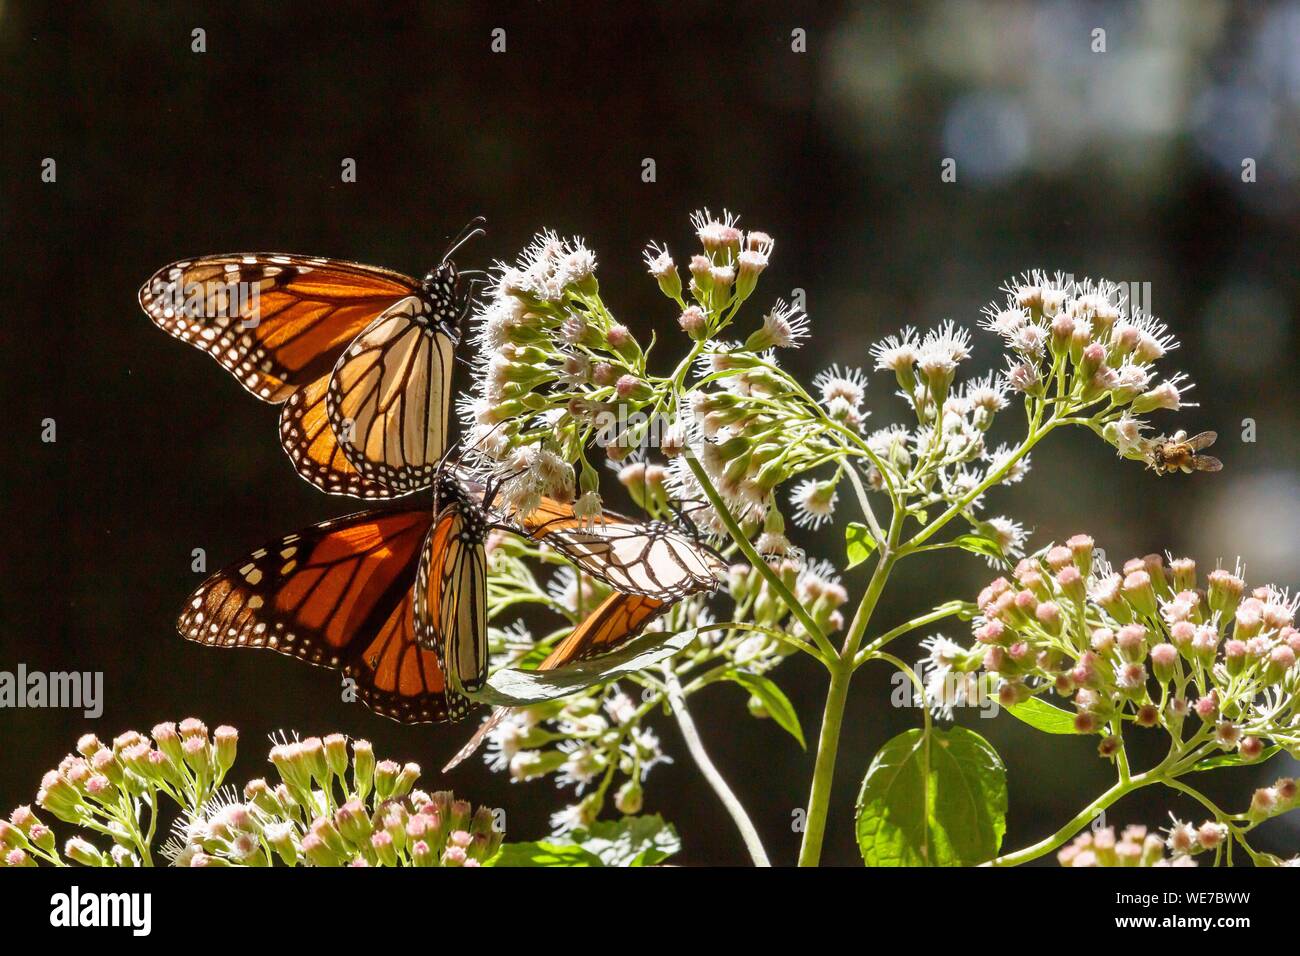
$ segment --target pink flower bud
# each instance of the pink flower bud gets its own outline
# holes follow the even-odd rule
[[[1010,619],[1013,611],[1016,607],[1016,593],[1009,590],[997,597],[989,607],[984,610],[988,618],[1006,622]]]
[[[1066,541],[1066,546],[1070,548],[1076,565],[1085,576],[1089,573],[1090,569],[1091,558],[1095,544],[1093,538],[1085,534],[1079,534],[1073,536]]]
[[[1047,564],[1054,572],[1058,572],[1068,565],[1073,564],[1073,554],[1069,547],[1058,545],[1051,548],[1047,553],[1045,559]]]
[[[1241,739],[1238,746],[1238,750],[1244,760],[1251,761],[1258,759],[1262,753],[1264,748],[1264,744],[1262,740],[1256,736],[1250,735]]]
[[[1212,667],[1218,648],[1218,635],[1213,627],[1203,625],[1198,627],[1192,641],[1192,648],[1195,655],[1204,667]]]
[[[1159,643],[1151,651],[1152,669],[1156,679],[1162,683],[1167,683],[1173,679],[1178,658],[1178,649],[1171,643]]]
[[[998,701],[1000,706],[1010,707],[1022,702],[1030,696],[1030,689],[1018,681],[1004,681],[998,689]]]
[[[1216,725],[1215,732],[1215,739],[1217,744],[1224,749],[1229,749],[1237,746],[1242,738],[1241,730],[1239,726],[1231,721],[1223,720]]]
[[[1155,614],[1157,609],[1157,600],[1149,573],[1144,570],[1132,572],[1124,578],[1122,588],[1123,595],[1138,614],[1144,616],[1151,616]]]
[[[1251,814],[1257,816],[1267,816],[1273,813],[1277,808],[1277,794],[1270,788],[1260,788],[1255,791],[1252,798],[1250,809]]]
[[[1184,823],[1176,823],[1169,832],[1168,847],[1174,854],[1190,854],[1195,850],[1198,840],[1197,831],[1192,828],[1190,824]]]
[[[1278,683],[1285,677],[1286,673],[1294,667],[1297,659],[1295,650],[1289,644],[1281,644],[1271,650],[1269,654],[1269,661],[1265,671],[1265,676],[1269,683]]]
[[[1173,586],[1176,591],[1182,591],[1195,590],[1196,584],[1196,562],[1190,558],[1180,558],[1172,561],[1169,566],[1173,576]]]
[[[1076,567],[1071,564],[1059,570],[1056,576],[1057,585],[1065,596],[1075,603],[1082,603],[1086,596],[1086,589],[1082,575]]]
[[[1244,591],[1245,583],[1242,579],[1222,569],[1219,569],[1209,574],[1207,594],[1210,608],[1226,616],[1234,613]]]
[[[1245,642],[1235,639],[1231,639],[1224,644],[1224,655],[1225,665],[1229,674],[1235,676],[1242,671],[1246,663],[1247,649]]]
[[[1216,717],[1218,712],[1218,700],[1216,691],[1211,690],[1210,693],[1197,700],[1194,706],[1198,717],[1204,722],[1208,722]]]
[[[196,736],[206,737],[208,732],[206,726],[201,720],[191,717],[181,721],[178,728],[179,733],[182,738],[190,738]]]
[[[1228,836],[1224,825],[1212,820],[1204,822],[1196,832],[1196,841],[1204,848],[1208,850],[1216,849]]]
[[[703,311],[697,306],[692,305],[682,312],[678,319],[679,327],[693,339],[699,340],[707,333],[707,320]]]
[[[1147,629],[1141,625],[1135,624],[1129,624],[1121,628],[1116,638],[1116,642],[1121,656],[1127,661],[1134,662],[1144,660],[1146,653]]]
[[[1190,656],[1192,649],[1192,643],[1196,633],[1196,626],[1189,621],[1183,620],[1175,623],[1170,629],[1170,636],[1172,644],[1185,656]]]

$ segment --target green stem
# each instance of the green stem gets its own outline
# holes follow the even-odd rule
[[[884,543],[885,539],[885,534],[878,522],[871,505],[867,494],[854,463],[848,462],[844,470],[853,486],[863,514],[867,521],[877,545]]]
[[[802,651],[820,659],[821,655],[817,649],[791,634],[758,624],[739,621],[729,621],[704,626],[697,628],[698,633],[706,633],[719,630],[732,631],[741,631],[759,633],[771,638],[796,650]]]
[[[828,660],[837,656],[827,637],[795,596],[765,560],[758,554],[717,491],[693,451],[687,449],[685,453],[688,464],[701,487],[743,555],[779,596],[813,640],[817,647]]]
[[[861,649],[854,658],[854,668],[860,667],[891,642],[904,634],[950,616],[960,613],[967,606],[961,601],[952,601],[941,605],[928,613],[908,621],[886,632]]]
[[[897,557],[892,549],[896,544],[904,516],[901,510],[895,510],[887,541],[882,549],[867,589],[858,607],[841,651],[826,663],[831,673],[807,810],[806,826],[799,857],[799,866],[817,866],[820,859],[840,734],[856,656],[863,636]]]
[[[831,665],[831,676],[819,738],[807,814],[805,831],[798,860],[799,866],[815,866],[819,864],[843,716],[853,669],[838,661]]]
[[[677,675],[670,666],[665,666],[663,670],[668,691],[668,700],[688,749],[702,774],[713,789],[735,824],[755,865],[759,867],[770,867],[771,863],[755,828],[744,807],[715,766],[704,747],[695,724],[685,704],[685,695]]]
[[[991,473],[973,489],[927,525],[912,538],[903,548],[906,553],[918,547],[940,530],[954,517],[960,513],[988,489],[1001,481],[1016,463],[1057,426],[1058,421],[1051,419],[1040,427],[1036,416],[1031,422],[1030,430],[1025,440],[1006,460],[1001,467]]]
[[[158,802],[159,792],[158,788],[151,788],[149,799],[149,811],[150,815],[149,824],[141,849],[143,866],[154,867],[151,850],[155,837],[159,813]]]
[[[1119,742],[1116,754],[1116,760],[1120,782],[1130,779],[1131,774],[1122,731],[1122,724],[1120,718],[1116,717],[1111,720],[1110,725],[1112,735],[1117,738]]]
[[[1150,771],[1118,782],[1098,797],[1056,832],[1040,841],[1018,851],[1000,856],[984,865],[999,866],[1016,866],[1036,859],[1060,847],[1100,813],[1131,792],[1160,781],[1159,777],[1150,775],[1155,771]]]
[[[1259,865],[1261,854],[1251,847],[1245,835],[1252,827],[1248,825],[1239,827],[1235,821],[1243,819],[1243,814],[1232,815],[1225,811],[1198,790],[1174,778],[1167,778],[1163,781],[1168,786],[1189,796],[1197,801],[1211,813],[1217,822],[1225,826],[1229,834],[1229,840],[1238,843],[1256,865]],[[1231,865],[1231,846],[1229,842],[1228,851],[1228,861]]]

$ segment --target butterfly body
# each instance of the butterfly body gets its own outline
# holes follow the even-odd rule
[[[423,300],[428,303],[427,322],[440,324],[450,336],[459,340],[461,327],[466,314],[467,298],[462,292],[459,276],[451,261],[445,261],[425,274],[420,284]]]

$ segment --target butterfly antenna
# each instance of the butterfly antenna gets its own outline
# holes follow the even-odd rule
[[[449,443],[440,457],[435,470],[434,489],[434,504],[436,513],[439,503],[438,489],[445,473],[449,472],[458,481],[463,479],[459,473],[461,464],[465,456],[471,449],[462,442]],[[454,462],[449,465],[449,460],[458,452]]]
[[[459,472],[467,456],[481,446],[483,442],[497,430],[507,423],[505,420],[494,425],[477,441],[471,444],[462,442],[447,448],[439,462],[438,469],[440,473],[444,470],[449,470],[455,473]],[[455,452],[459,452],[454,460],[448,464],[450,458]]]
[[[689,515],[693,512],[700,511],[708,508],[708,503],[700,501],[675,501],[669,498],[668,505],[673,512],[680,526],[691,534],[698,545],[703,536],[699,526]],[[688,508],[684,505],[694,505]]]
[[[484,217],[478,216],[469,221],[443,256],[441,262],[445,265],[458,250],[468,242],[477,236],[486,234],[483,226],[486,221]]]

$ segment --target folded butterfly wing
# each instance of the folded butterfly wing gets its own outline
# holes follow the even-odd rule
[[[401,493],[427,487],[432,482],[446,447],[455,343],[445,327],[433,318],[433,304],[422,295],[401,299],[372,322],[340,356],[329,379],[326,406],[329,422],[349,463],[364,478]]]
[[[423,551],[415,588],[415,614],[417,639],[421,647],[436,653],[454,688],[471,692],[478,690],[486,680],[488,667],[487,612],[487,562],[484,544],[487,528],[481,509],[461,496],[453,496],[442,507]]]
[[[585,573],[622,592],[672,601],[693,593],[712,592],[725,580],[728,565],[715,551],[681,531],[659,521],[639,522],[610,510],[594,520],[577,518],[571,505],[544,497],[539,506],[526,517],[507,509],[491,507],[488,512],[495,521],[525,537],[556,549]],[[485,487],[477,482],[464,481],[465,489],[481,501],[487,496]]]
[[[553,669],[610,652],[640,634],[646,626],[669,607],[669,603],[642,595],[616,592],[610,595],[577,627],[554,647],[536,669],[540,671]],[[443,768],[444,773],[449,771],[474,754],[495,728],[512,713],[512,707],[496,707],[461,749]]]

